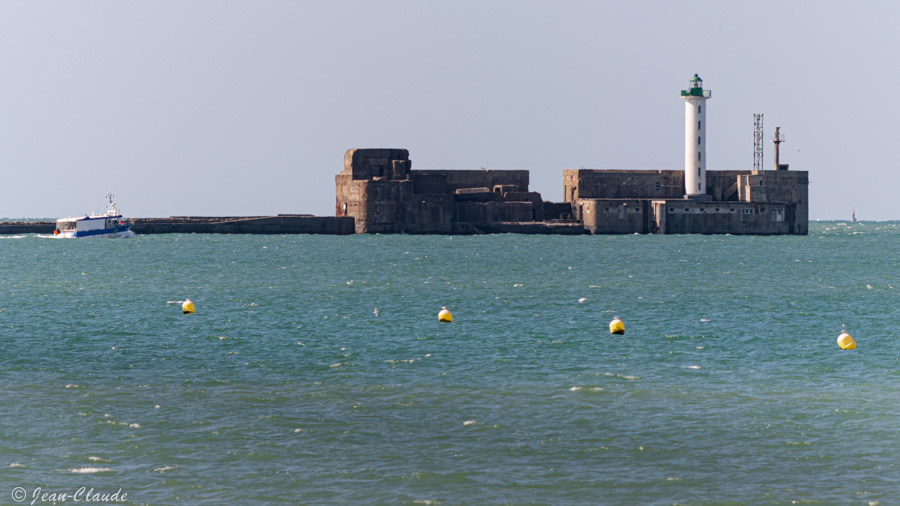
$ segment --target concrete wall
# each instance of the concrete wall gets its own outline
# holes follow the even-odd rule
[[[311,234],[346,235],[355,233],[353,219],[348,217],[319,217],[308,215],[279,215],[277,216],[245,217],[197,217],[137,218],[125,220],[132,223],[132,230],[137,234],[195,233],[218,234]],[[25,233],[52,234],[56,226],[56,221],[41,221],[37,222],[0,222],[0,234],[20,234]]]
[[[406,205],[404,211],[406,215],[406,220],[402,232],[414,234],[451,234],[455,208],[453,195],[413,195],[413,200]]]
[[[748,171],[718,170],[716,171],[707,171],[707,194],[711,195],[713,201],[732,201],[739,200],[738,193],[738,176]]]
[[[738,177],[737,185],[739,200],[749,202],[761,204],[765,203],[774,204],[781,203],[786,204],[786,217],[793,234],[804,235],[808,233],[808,211],[809,207],[808,196],[808,171],[781,171],[767,170],[765,171],[751,171],[743,173]]]
[[[26,234],[30,233],[41,234],[52,234],[56,227],[56,221],[13,221],[11,222],[0,222],[0,234]]]
[[[652,207],[655,223],[663,223],[657,233],[674,234],[699,234],[768,235],[797,234],[792,229],[793,206],[784,204],[764,204],[741,202],[698,202],[687,200],[656,201]]]
[[[460,222],[481,223],[504,222],[528,222],[535,221],[534,216],[535,209],[531,202],[456,202],[456,221]]]
[[[404,149],[350,149],[345,152],[343,174],[349,175],[354,179],[369,179],[377,177],[392,179],[404,179],[411,168],[408,150]]]
[[[664,199],[681,198],[684,194],[684,171],[664,170],[653,171],[645,170],[620,170],[600,171],[580,169],[563,170],[564,201],[572,205],[575,218],[582,219],[578,204],[579,199],[613,198],[624,199]]]
[[[593,234],[619,234],[650,233],[650,221],[649,200],[643,199],[581,199],[581,204],[584,228]]]
[[[543,201],[538,193],[528,191],[529,173],[523,170],[502,171],[494,170],[412,170],[407,151],[398,149],[352,149],[345,153],[344,170],[336,176],[336,215],[354,217],[356,233],[452,233],[454,223],[466,222],[480,224],[496,222],[531,221],[543,219]]]
[[[525,170],[413,170],[410,174],[411,178],[417,179],[439,178],[443,186],[441,191],[436,193],[454,192],[459,189],[482,187],[493,190],[495,186],[513,186],[522,192],[527,192],[529,185],[529,171]],[[431,192],[417,191],[417,193],[433,193]]]
[[[569,202],[557,203],[546,201],[543,202],[543,220],[562,220],[567,221],[574,218],[572,215],[572,206]]]
[[[355,233],[353,219],[348,217],[320,217],[305,215],[280,215],[276,216],[250,217],[181,217],[159,218],[137,218],[129,221],[133,222],[132,230],[137,234],[191,233],[241,234],[313,234],[346,235]]]
[[[564,171],[564,200],[572,205],[573,215],[584,222],[585,227],[593,233],[622,233],[630,227],[630,232],[685,233],[784,234],[808,234],[808,172],[801,171],[707,171],[707,194],[711,200],[703,203],[683,199],[683,171],[597,171],[580,169]],[[645,203],[643,220],[637,218],[638,211],[632,207],[631,212],[636,213],[633,219],[622,218],[612,219],[621,214],[605,207],[600,211],[595,200],[638,199]],[[668,207],[658,207],[650,201],[664,201]],[[654,209],[666,209],[664,216]],[[730,216],[732,212],[740,213],[738,217]],[[755,204],[750,207],[735,204]]]
[[[355,233],[450,233],[455,211],[453,194],[415,194],[413,180],[352,180],[346,175],[342,174],[337,176],[338,213],[355,218]]]

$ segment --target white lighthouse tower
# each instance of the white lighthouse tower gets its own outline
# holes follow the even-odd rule
[[[706,157],[705,148],[707,140],[706,135],[706,112],[705,101],[711,98],[711,91],[702,89],[702,81],[696,73],[689,83],[689,89],[680,91],[685,104],[685,197],[694,197],[706,194]]]

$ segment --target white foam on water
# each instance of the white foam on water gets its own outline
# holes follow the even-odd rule
[[[16,468],[22,468],[26,467],[25,465],[18,463],[14,462],[8,465],[10,466],[7,467]]]
[[[475,420],[467,420],[462,423],[464,426],[468,426],[477,424],[477,421]]]
[[[173,469],[174,469],[178,466],[162,466],[164,467],[156,468],[153,470],[156,472],[164,472]]]
[[[0,236],[0,239],[21,239],[27,237],[23,235],[11,235],[9,236]]]
[[[97,467],[85,467],[83,468],[77,468],[69,469],[68,472],[75,474],[93,474],[105,472],[116,472],[116,470],[111,468]]]
[[[606,372],[608,373],[604,373],[605,376],[614,377],[627,380],[636,380],[641,378],[637,376],[627,375],[625,375],[612,373]]]
[[[399,363],[413,363],[417,361],[419,359],[386,359],[385,362],[392,365]]]

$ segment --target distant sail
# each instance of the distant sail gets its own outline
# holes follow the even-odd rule
[[[852,222],[856,222],[857,220],[855,214],[855,210],[853,207],[851,210],[851,216]]]

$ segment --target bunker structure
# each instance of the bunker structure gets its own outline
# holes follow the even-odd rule
[[[732,170],[706,171],[706,104],[712,93],[702,88],[702,80],[695,74],[681,94],[685,104],[685,170],[563,170],[563,203],[544,202],[539,193],[530,191],[528,170],[413,170],[407,149],[351,149],[346,152],[343,171],[336,176],[336,216],[353,218],[356,233],[458,234],[516,232],[521,233],[590,234],[699,234],[806,235],[808,231],[808,172],[792,171],[778,160],[778,144],[784,140],[777,128],[775,137],[776,153],[775,170]]]
[[[564,170],[564,200],[572,206],[574,216],[589,232],[594,234],[615,233],[792,235],[806,235],[808,231],[808,174],[804,171],[706,171],[707,201],[684,197],[684,172],[675,170]]]
[[[408,151],[404,149],[350,149],[345,153],[344,170],[336,176],[336,215],[354,217],[356,233],[465,234],[512,232],[574,234],[584,233],[583,227],[572,219],[570,205],[544,202],[539,193],[529,191],[529,171],[522,170],[412,170]]]

